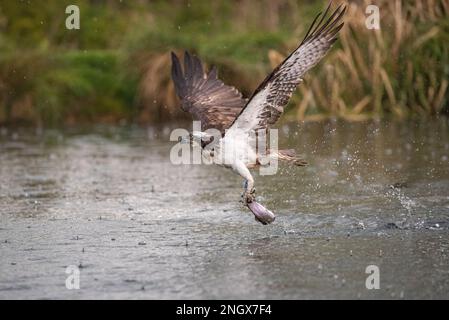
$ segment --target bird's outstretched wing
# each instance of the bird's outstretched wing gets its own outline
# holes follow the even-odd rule
[[[181,64],[177,56],[172,51],[172,77],[176,92],[181,101],[181,106],[182,110],[191,113],[195,119],[201,121],[202,131],[212,128],[219,129],[224,136],[224,130],[229,128],[248,100],[243,99],[241,94],[238,90],[231,86],[225,85],[217,76],[216,68],[213,68],[207,75],[203,70],[201,61],[196,57],[191,55],[186,51],[184,55],[184,73],[181,67]]]
[[[344,24],[341,20],[347,8],[341,5],[325,20],[330,8],[330,3],[319,21],[321,13],[315,18],[304,39],[296,50],[291,53],[258,87],[249,101],[242,110],[233,123],[228,132],[242,131],[245,132],[267,129],[269,125],[274,124],[279,118],[293,93],[302,80],[303,75],[321,60],[337,38],[337,34]]]

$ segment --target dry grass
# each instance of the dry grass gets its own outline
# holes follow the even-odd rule
[[[101,6],[86,0],[84,9],[87,15],[97,18],[85,21],[95,27],[85,28],[73,38],[48,31],[40,21],[52,21],[53,12],[59,12],[60,4],[56,2],[45,6],[26,6],[21,2],[4,2],[0,14],[0,124],[24,121],[37,125],[102,121],[157,122],[187,116],[179,108],[170,77],[170,51],[175,50],[179,56],[185,49],[199,55],[208,66],[217,65],[221,79],[238,88],[248,97],[270,70],[282,61],[285,55],[296,47],[317,11],[326,5],[327,1],[268,0],[255,4],[256,0],[213,1],[199,1],[188,7],[182,1],[142,1],[123,4],[123,11],[111,6]],[[399,118],[428,116],[449,112],[449,0],[355,0],[350,2],[345,27],[341,30],[340,39],[324,60],[308,74],[291,101],[285,116],[300,120],[319,120],[331,117],[355,121],[392,115]],[[365,26],[365,7],[372,2],[379,6],[381,15],[380,30],[368,30]],[[111,32],[111,21],[116,21],[113,25],[115,32]],[[335,6],[344,0],[333,0]],[[7,20],[5,12],[13,18]]]
[[[375,2],[380,8],[380,30],[371,30],[365,27],[365,8],[371,1],[349,4],[345,25],[340,34],[340,47],[332,50],[326,59],[325,64],[316,71],[308,75],[299,90],[296,107],[296,119],[301,120],[317,120],[329,117],[337,117],[352,121],[363,120],[374,117],[382,117],[386,112],[402,119],[412,114],[425,115],[437,114],[443,110],[448,100],[448,80],[444,70],[448,68],[448,50],[443,38],[438,36],[444,32],[447,38],[447,30],[441,30],[449,26],[439,23],[449,18],[449,1],[417,0],[415,4],[399,0],[389,1],[385,0]],[[277,52],[273,51],[268,54],[273,66],[284,58]],[[442,50],[441,57],[433,55]],[[444,62],[439,59],[446,54]]]
[[[345,20],[345,26],[341,31],[338,43],[318,67],[308,74],[292,100],[289,116],[301,120],[320,120],[330,118],[340,118],[350,121],[359,121],[391,115],[400,118],[434,115],[443,111],[449,100],[448,93],[448,75],[445,69],[449,69],[449,46],[445,45],[449,32],[449,24],[443,22],[449,18],[449,0],[418,0],[414,2],[398,0],[380,0],[376,2],[380,9],[380,30],[371,30],[366,27],[365,22],[367,15],[364,11],[371,1],[350,2]],[[179,111],[170,77],[170,61],[168,53],[150,55],[143,60],[144,71],[140,87],[141,116],[144,120],[158,118],[183,116]],[[256,87],[264,75],[263,72],[242,83],[242,79],[247,79],[250,72],[242,68],[235,70],[236,60],[222,66],[220,71],[233,75],[224,80],[248,92]],[[284,60],[285,55],[276,50],[272,49],[266,52],[272,69]],[[294,40],[285,45],[286,53],[296,47],[298,41]],[[306,29],[299,28],[297,33],[302,34]]]

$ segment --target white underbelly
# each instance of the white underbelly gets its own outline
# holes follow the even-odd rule
[[[247,139],[242,139],[238,137],[230,136],[225,136],[220,142],[215,150],[214,154],[214,158],[216,158],[216,163],[228,167],[233,165],[236,161],[240,161],[248,166],[255,165],[257,160],[257,155],[254,150],[249,144]]]

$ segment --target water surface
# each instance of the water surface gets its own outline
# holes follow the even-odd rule
[[[131,128],[98,127],[81,130],[46,131],[0,129],[0,298],[89,299],[99,298],[152,299],[209,299],[386,298],[449,298],[449,120],[444,118],[428,122],[290,123],[279,126],[280,147],[293,147],[303,155],[310,165],[302,168],[281,167],[275,176],[255,176],[258,200],[277,214],[275,224],[264,226],[257,223],[250,212],[239,203],[243,180],[222,167],[199,165],[173,166],[169,160],[169,127]],[[66,267],[70,265],[80,266],[80,290],[69,290],[65,288]],[[368,290],[365,285],[367,265],[377,265],[380,271],[380,290]]]

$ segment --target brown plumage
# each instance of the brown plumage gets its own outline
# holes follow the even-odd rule
[[[196,57],[191,55],[186,51],[184,55],[184,73],[178,58],[172,51],[172,76],[175,86],[175,90],[181,101],[181,107],[184,111],[189,112],[193,115],[195,119],[201,121],[202,131],[212,128],[219,129],[224,136],[224,130],[228,128],[242,109],[246,102],[239,91],[233,87],[225,85],[222,81],[217,78],[217,72],[215,67],[207,74],[203,71],[201,61]]]

